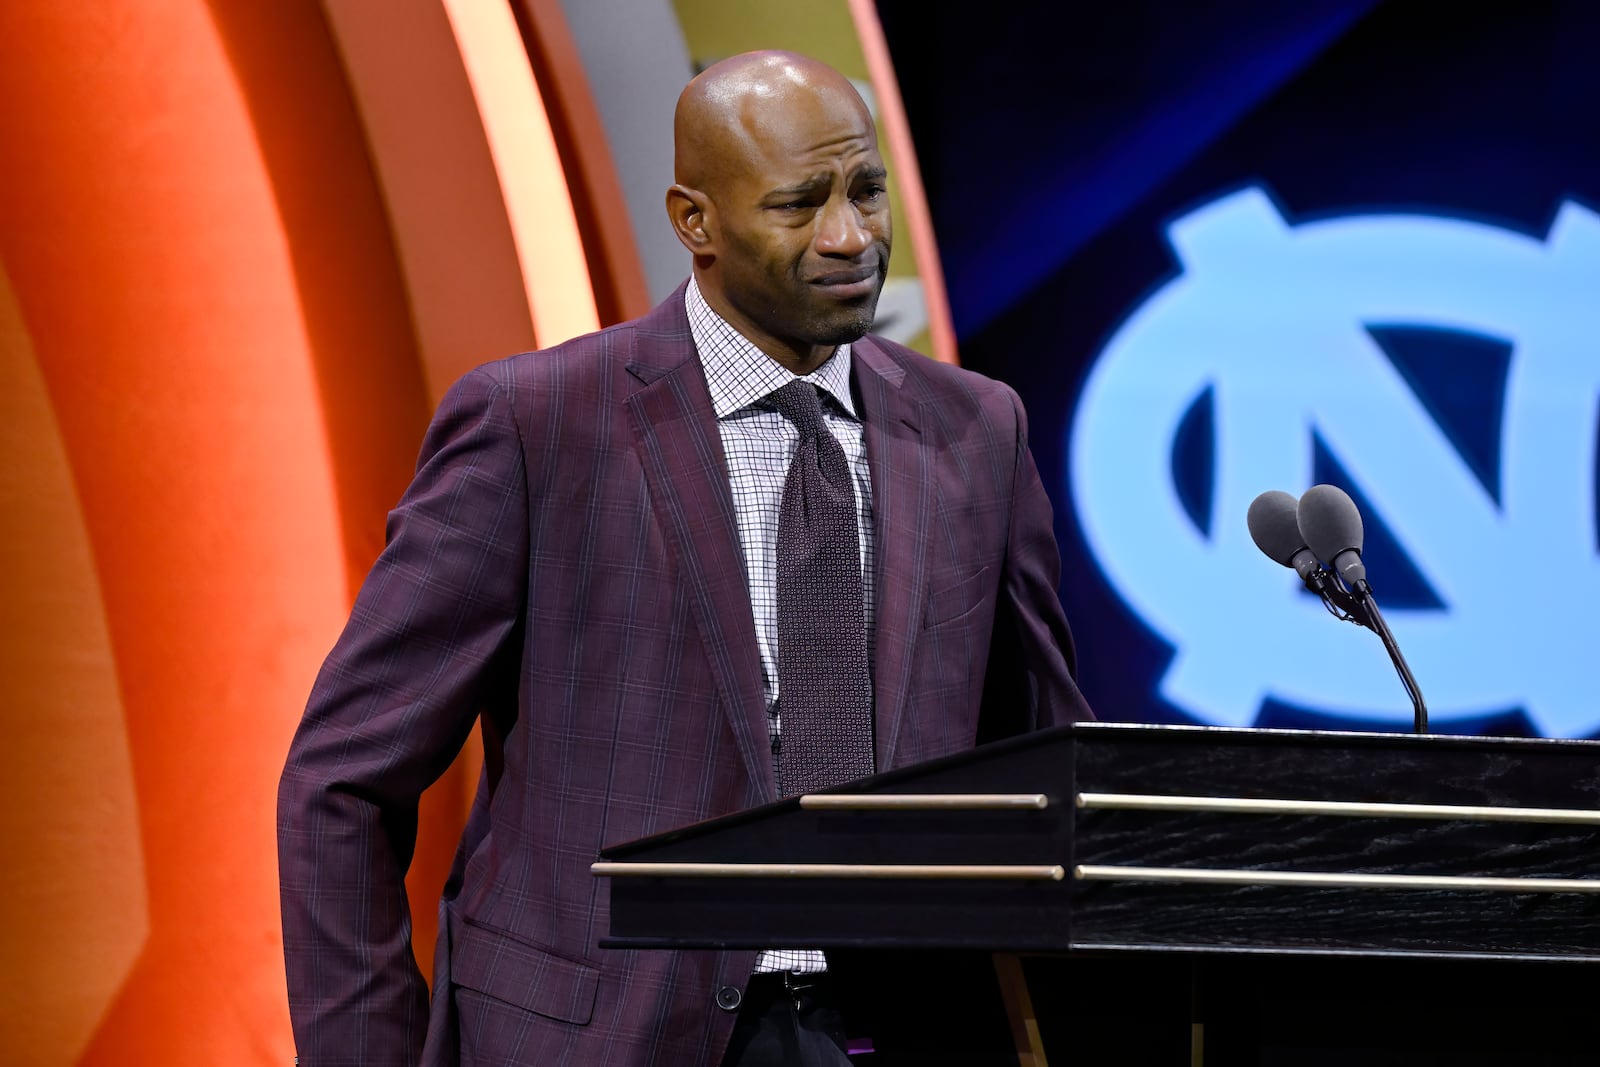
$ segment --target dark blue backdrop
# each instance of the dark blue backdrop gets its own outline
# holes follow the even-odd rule
[[[1102,718],[1403,730],[1409,707],[1376,639],[1327,618],[1300,643],[1277,645],[1255,620],[1294,610],[1291,574],[1254,555],[1265,593],[1235,551],[1252,493],[1331,480],[1352,491],[1368,524],[1368,571],[1418,674],[1441,731],[1588,736],[1600,732],[1600,708],[1583,673],[1594,632],[1585,595],[1596,579],[1596,352],[1587,318],[1600,299],[1600,229],[1588,209],[1600,204],[1599,5],[1582,3],[1256,2],[955,5],[879,0],[930,198],[964,364],[1013,384],[1030,410],[1035,455],[1056,505],[1066,571],[1062,590],[1078,642],[1084,688]],[[1155,485],[1133,457],[1123,472],[1129,511],[1180,507],[1191,529],[1152,526],[1149,551],[1165,557],[1163,537],[1177,533],[1166,586],[1141,592],[1111,558],[1128,545],[1122,496],[1073,485],[1074,462],[1100,472],[1125,461],[1111,446],[1171,390],[1163,370],[1200,376],[1179,417],[1160,424],[1170,486]],[[1175,251],[1170,227],[1239,192],[1299,273],[1273,290],[1216,250],[1251,240],[1243,206],[1229,226],[1213,225],[1205,271]],[[1361,345],[1380,355],[1481,493],[1484,506],[1453,521],[1437,459],[1384,403]],[[1091,367],[1115,350],[1147,377],[1107,391],[1099,430],[1073,437]],[[1241,422],[1324,390],[1329,401],[1274,439]],[[1365,411],[1367,438],[1384,444],[1398,490],[1350,433]],[[1245,470],[1293,471],[1302,484],[1239,485]],[[1176,655],[1193,641],[1197,678],[1169,679]],[[1323,307],[1349,299],[1351,332]],[[1267,341],[1314,331],[1298,351]],[[1292,461],[1240,453],[1245,440]],[[1551,229],[1565,204],[1564,239]],[[1427,514],[1401,514],[1408,498]]]

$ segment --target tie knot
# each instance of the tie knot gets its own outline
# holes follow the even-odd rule
[[[768,394],[766,399],[771,406],[790,420],[799,430],[803,437],[819,433],[822,429],[822,410],[819,392],[815,386],[803,380],[797,379]]]

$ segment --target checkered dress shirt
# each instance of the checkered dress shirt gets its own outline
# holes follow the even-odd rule
[[[767,356],[710,308],[692,278],[684,296],[690,329],[704,369],[726,459],[758,641],[769,726],[775,738],[781,728],[777,666],[776,547],[780,509],[789,467],[798,445],[799,431],[788,418],[761,403],[764,397],[798,377]],[[873,644],[873,587],[875,554],[871,487],[862,422],[856,414],[850,390],[851,350],[846,343],[821,367],[803,379],[822,389],[824,423],[843,449],[852,473],[856,500],[869,663]],[[758,956],[756,971],[816,971],[826,967],[820,950],[768,950]]]

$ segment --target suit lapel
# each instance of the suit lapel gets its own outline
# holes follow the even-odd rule
[[[904,390],[905,370],[869,338],[855,344],[852,355],[861,402],[872,488],[877,569],[875,577],[874,702],[876,768],[881,771],[892,767],[910,682],[912,656],[927,592],[927,531],[931,529],[933,502],[928,450],[922,446],[920,404]]]
[[[687,324],[681,289],[639,323],[627,369],[642,386],[626,401],[654,511],[680,563],[693,612],[730,725],[749,773],[767,799],[776,796],[757,641],[726,466],[711,400]]]

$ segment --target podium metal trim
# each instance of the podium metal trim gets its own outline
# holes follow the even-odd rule
[[[619,877],[710,878],[760,878],[966,880],[1059,881],[1065,878],[1065,867],[1058,865],[878,864],[654,862],[595,862],[590,869],[596,876]]]
[[[1329,801],[1312,801],[1283,799],[1082,792],[1075,797],[1076,806],[1085,810],[1130,810],[1208,813],[1218,812],[1276,815],[1323,815],[1356,817],[1455,820],[1600,826],[1600,811],[1587,809]]]

